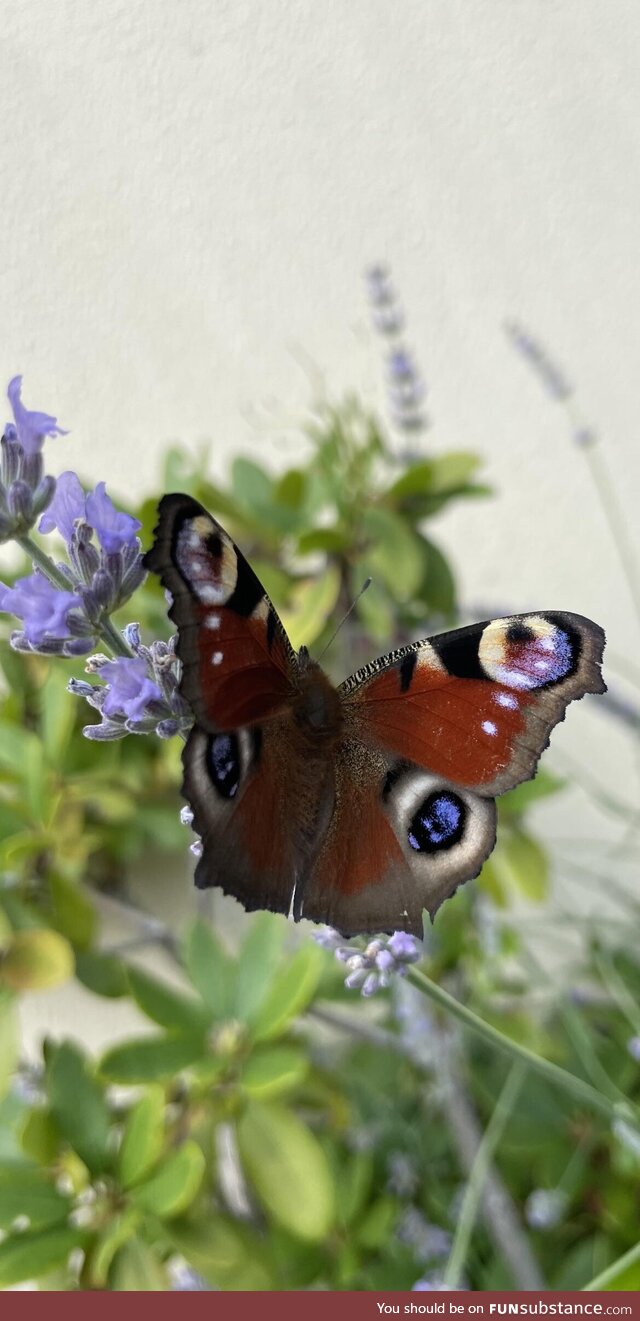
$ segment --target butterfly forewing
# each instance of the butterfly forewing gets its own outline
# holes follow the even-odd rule
[[[145,558],[146,567],[157,573],[174,600],[169,613],[178,628],[178,652],[183,668],[181,689],[200,726],[211,731],[231,730],[258,723],[283,709],[289,698],[297,661],[282,625],[259,580],[230,537],[197,501],[186,495],[167,495],[161,500],[155,544]]]
[[[604,644],[604,631],[584,617],[564,612],[538,612],[479,623],[415,643],[363,668],[340,686],[351,726],[366,743],[376,743],[426,769],[487,796],[497,796],[532,775],[554,725],[564,718],[567,703],[588,693],[606,691],[599,668]]]

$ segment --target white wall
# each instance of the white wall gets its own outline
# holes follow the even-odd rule
[[[365,262],[390,259],[410,317],[411,338],[427,374],[434,427],[426,445],[478,448],[501,495],[491,513],[481,502],[443,517],[438,532],[457,563],[465,597],[515,608],[564,607],[590,614],[609,628],[612,650],[637,658],[640,631],[584,458],[570,442],[563,409],[550,403],[506,343],[500,327],[506,316],[519,317],[548,342],[578,387],[582,412],[604,435],[603,451],[640,553],[638,408],[640,347],[640,13],[634,0],[360,0],[293,3],[282,0],[101,0],[96,6],[73,0],[3,2],[0,116],[3,161],[0,378],[24,371],[26,403],[55,411],[72,434],[48,447],[54,471],[76,465],[86,477],[139,493],[154,487],[163,446],[178,439],[189,447],[209,436],[214,472],[236,448],[250,448],[275,462],[296,443],[288,426],[308,399],[308,384],[291,350],[298,345],[324,370],[331,387],[379,392],[375,347],[367,337],[360,275]],[[630,755],[607,721],[585,703],[554,738],[635,802],[638,790]]]

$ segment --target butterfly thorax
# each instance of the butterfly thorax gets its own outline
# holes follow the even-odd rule
[[[296,722],[307,732],[323,740],[327,739],[332,740],[340,734],[343,722],[341,702],[336,689],[319,665],[310,658],[306,648],[301,648],[298,654],[299,668],[295,696],[293,702],[293,711]]]

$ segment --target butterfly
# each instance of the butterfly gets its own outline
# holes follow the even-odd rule
[[[606,691],[600,669],[605,637],[601,627],[578,614],[544,611],[488,620],[403,646],[359,669],[336,688],[304,646],[296,653],[271,602],[252,568],[224,529],[196,500],[185,494],[168,494],[161,499],[154,543],[144,565],[158,575],[173,599],[169,614],[177,627],[182,691],[195,719],[183,752],[184,789],[203,848],[194,877],[198,888],[219,887],[249,910],[264,909],[328,924],[345,935],[403,930],[422,937],[424,908],[432,918],[443,901],[480,870],[496,842],[496,797],[535,774],[538,759],[571,700]]]

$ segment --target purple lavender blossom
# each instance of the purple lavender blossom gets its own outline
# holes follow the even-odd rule
[[[359,945],[343,944],[339,933],[324,925],[312,938],[323,947],[333,950],[336,958],[346,966],[347,972],[345,983],[346,989],[358,989],[365,998],[374,995],[378,989],[388,986],[392,976],[405,976],[409,964],[419,961],[422,956],[422,944],[414,937],[404,932],[395,932],[390,939],[380,937],[370,941],[364,950]]]
[[[103,548],[107,554],[116,554],[125,547],[130,547],[135,544],[137,531],[141,528],[141,522],[131,516],[116,509],[106,491],[106,484],[102,481],[86,499],[86,520],[94,529]]]
[[[384,266],[378,265],[369,269],[365,274],[374,327],[387,340],[386,365],[390,411],[392,422],[403,432],[423,430],[428,423],[423,407],[426,391],[426,386],[412,355],[401,337],[404,327],[404,319],[388,269]]]
[[[0,609],[14,614],[24,620],[24,631],[28,642],[36,647],[48,638],[65,639],[69,636],[68,611],[83,604],[75,593],[57,589],[42,574],[35,573],[17,580],[12,589],[0,583]]]
[[[13,413],[15,426],[9,424],[5,431],[8,439],[17,439],[21,446],[25,455],[32,456],[40,452],[45,436],[66,435],[68,433],[58,425],[56,418],[45,413],[27,409],[22,402],[21,397],[22,376],[18,375],[10,381],[7,392]]]
[[[162,695],[158,686],[150,679],[145,661],[136,657],[128,658],[119,657],[100,666],[100,676],[108,685],[108,691],[101,708],[107,717],[122,716],[134,721],[142,719],[150,702],[161,701]]]
[[[42,534],[58,530],[66,542],[70,542],[73,534],[76,521],[85,519],[85,493],[76,474],[71,471],[64,471],[57,480],[55,492],[49,507],[40,520],[38,529]]]

